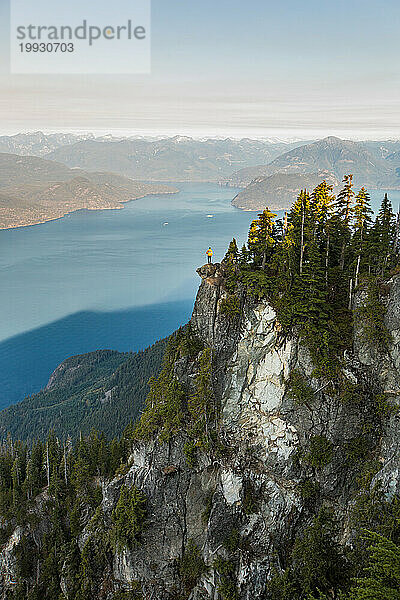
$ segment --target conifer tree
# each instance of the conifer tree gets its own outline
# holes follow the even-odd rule
[[[350,225],[352,210],[352,204],[354,196],[353,183],[353,175],[344,175],[343,182],[344,186],[338,195],[336,205],[337,229],[337,235],[341,247],[340,254],[340,271],[344,270],[346,246],[348,245],[351,236]]]
[[[310,198],[310,220],[314,238],[318,236],[321,240],[325,233],[326,224],[331,215],[333,207],[334,197],[332,194],[332,186],[328,185],[326,181],[323,181],[315,188]]]
[[[383,276],[387,268],[391,267],[391,259],[395,257],[395,249],[396,225],[391,203],[386,193],[385,194],[382,203],[374,224],[371,229],[368,241],[368,250],[369,272],[379,276]]]
[[[369,564],[364,578],[359,578],[350,595],[348,600],[400,600],[400,547],[388,538],[373,532],[367,532],[365,536],[369,544],[368,550],[370,555]]]
[[[344,222],[344,223],[348,224],[350,221],[352,209],[352,205],[353,199],[355,194],[353,188],[353,175],[349,174],[344,176],[343,181],[344,186],[337,196],[336,206],[338,215]]]
[[[332,194],[332,186],[328,185],[326,181],[324,181],[316,187],[311,196],[310,201],[310,223],[309,227],[312,232],[312,241],[318,243],[321,256],[321,260],[324,264],[325,278],[325,288],[329,287],[328,286],[331,244],[331,231],[330,222],[332,214],[334,198]]]
[[[236,239],[234,238],[233,238],[229,245],[227,252],[223,260],[224,264],[225,263],[229,266],[235,265],[238,261],[239,255],[239,251],[237,245]]]
[[[309,218],[310,210],[310,198],[307,192],[302,190],[295,202],[289,214],[288,221],[292,227],[292,235],[295,244],[299,250],[299,274],[301,275],[303,271],[304,253],[306,244],[305,235],[305,228]]]
[[[371,215],[373,212],[370,207],[370,198],[368,193],[364,187],[362,187],[355,197],[355,205],[353,211],[353,217],[354,219],[352,245],[356,261],[355,272],[355,285],[357,288],[362,259],[365,257],[365,248],[369,230],[372,222]]]
[[[228,250],[222,262],[226,267],[226,288],[229,292],[233,293],[235,290],[237,282],[237,266],[241,259],[239,249],[238,251],[237,243],[235,237],[229,244]]]
[[[282,298],[285,302],[289,296],[293,286],[294,282],[299,272],[299,266],[298,247],[296,244],[296,233],[293,224],[287,226],[285,236],[279,245],[272,260],[272,266],[275,273],[275,282],[274,297],[278,304]]]
[[[307,261],[305,265],[301,281],[301,294],[297,293],[298,297],[298,307],[296,312],[301,320],[304,324],[304,330],[305,334],[311,343],[315,343],[319,348],[321,341],[316,339],[319,331],[327,329],[327,325],[329,318],[329,305],[327,301],[327,295],[325,283],[325,273],[324,256],[321,251],[317,240],[311,240],[308,245]]]
[[[268,261],[271,257],[276,243],[276,233],[274,221],[276,214],[272,213],[267,207],[263,212],[258,215],[258,219],[253,220],[250,229],[248,239],[248,249],[251,257],[255,265],[260,266],[262,270],[264,270]]]
[[[238,261],[239,264],[241,268],[245,268],[249,261],[249,252],[245,244],[244,243],[239,254]]]
[[[118,546],[121,548],[126,547],[132,547],[138,541],[138,537],[142,529],[144,520],[146,516],[146,496],[134,486],[129,489],[124,485],[121,489],[120,495],[115,509],[112,514]]]

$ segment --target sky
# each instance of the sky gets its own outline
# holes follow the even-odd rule
[[[271,137],[283,139],[312,139],[330,135],[354,139],[400,139],[400,70],[398,59],[400,52],[400,3],[396,0],[280,0],[152,0],[152,70],[148,75],[10,75],[9,70],[9,0],[0,0],[0,132],[4,134],[30,130],[111,133],[118,135],[174,135],[250,137]],[[97,6],[108,4],[110,0],[97,0]],[[119,0],[112,0],[117,14]]]

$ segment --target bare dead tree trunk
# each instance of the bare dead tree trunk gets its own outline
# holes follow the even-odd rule
[[[49,456],[49,452],[48,441],[46,444],[46,469],[47,481],[48,487],[50,484],[50,471]]]
[[[325,271],[326,287],[328,287],[328,270],[329,258],[330,240],[330,236],[328,232],[326,251],[325,262]]]
[[[360,267],[361,254],[359,254],[357,260],[356,270],[355,275],[355,288],[357,288],[358,284],[358,279]]]
[[[304,224],[305,218],[303,200],[302,202],[302,214],[301,233],[301,237],[300,258],[300,275],[302,275],[303,267],[304,246]]]
[[[353,280],[351,277],[350,281],[349,294],[349,303],[348,308],[350,311],[352,306],[352,302],[353,284]]]
[[[67,474],[67,461],[66,452],[66,448],[65,441],[63,445],[64,455],[64,474],[65,484],[68,485]]]

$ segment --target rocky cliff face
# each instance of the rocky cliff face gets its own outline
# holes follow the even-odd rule
[[[380,347],[369,343],[363,337],[361,323],[355,324],[354,353],[359,363],[359,367],[367,373],[371,382],[378,386],[385,397],[397,405],[400,400],[400,278],[397,276],[388,282],[385,301],[386,307],[385,324],[391,339],[386,351]],[[383,489],[387,497],[391,498],[400,492],[399,474],[400,470],[400,452],[399,415],[391,415],[384,423],[383,434],[380,445],[380,460],[383,466],[376,476],[376,480],[382,482]],[[355,302],[355,308],[360,307],[367,301],[365,291],[357,295]]]
[[[126,480],[144,490],[149,499],[151,516],[143,536],[143,544],[136,552],[118,557],[115,564],[115,577],[126,585],[131,579],[143,582],[146,598],[172,598],[179,587],[177,564],[191,539],[198,546],[209,570],[201,576],[190,596],[191,600],[217,598],[222,576],[213,566],[218,555],[232,561],[227,542],[232,532],[238,532],[241,542],[234,554],[234,569],[240,600],[260,598],[273,566],[278,567],[285,554],[285,544],[310,520],[310,510],[298,491],[299,484],[314,475],[320,487],[319,503],[330,504],[343,520],[343,537],[349,536],[345,523],[354,490],[352,467],[346,465],[344,450],[359,432],[368,416],[369,406],[339,403],[312,377],[313,367],[307,351],[295,338],[288,340],[281,337],[275,313],[268,304],[245,305],[241,327],[233,327],[219,309],[220,300],[226,295],[223,286],[223,269],[216,265],[198,270],[202,280],[192,318],[192,326],[204,343],[214,349],[214,375],[222,406],[222,436],[229,449],[226,456],[213,462],[203,454],[196,469],[188,468],[182,450],[184,440],[162,446],[155,444],[136,446],[132,456],[132,464]],[[386,324],[394,339],[389,353],[384,355],[363,340],[361,328],[356,328],[354,354],[347,357],[346,373],[349,380],[362,386],[369,395],[381,390],[393,397],[399,397],[400,278],[389,283]],[[398,417],[394,416],[387,421],[383,437],[379,442],[381,469],[375,477],[382,480],[387,495],[398,491],[399,455]],[[307,449],[314,436],[323,436],[333,445],[332,459],[323,471],[315,473],[312,466],[298,464],[298,452]],[[286,383],[292,371],[301,372],[311,386],[313,398],[309,405],[300,406],[288,393]],[[106,491],[106,502],[111,508],[110,495],[118,483],[114,482]],[[166,467],[171,465],[175,468],[166,475]],[[361,293],[356,302],[361,304],[364,299]]]
[[[184,454],[185,432],[164,445],[155,441],[135,443],[129,463],[129,472],[104,486],[102,509],[110,517],[123,484],[140,487],[148,498],[148,515],[140,545],[133,550],[115,553],[112,566],[113,585],[126,590],[132,582],[139,582],[145,599],[170,600],[184,597],[190,600],[216,600],[220,598],[246,600],[264,598],[265,585],[274,570],[284,567],[288,544],[309,524],[321,505],[330,506],[341,520],[341,544],[352,543],[348,517],[358,490],[357,475],[358,461],[348,459],[357,441],[365,434],[379,466],[371,485],[379,479],[388,498],[399,491],[399,417],[392,413],[386,416],[381,430],[366,428],[373,412],[372,400],[378,393],[396,403],[400,397],[400,277],[388,282],[386,325],[392,337],[387,352],[365,340],[361,321],[355,328],[354,351],[347,355],[343,371],[350,386],[363,394],[363,403],[337,398],[335,383],[315,378],[309,353],[296,337],[289,339],[283,337],[273,309],[266,303],[255,304],[238,297],[242,310],[241,320],[229,318],[221,309],[221,302],[228,296],[224,286],[225,268],[219,264],[203,267],[197,271],[202,279],[191,321],[193,330],[206,346],[213,348],[213,385],[221,410],[220,439],[224,449],[218,454],[199,452],[196,466],[190,468]],[[182,558],[195,547],[197,562],[206,565],[182,595],[186,576],[182,571]],[[198,362],[183,358],[174,365],[177,375],[186,386],[191,386]],[[289,375],[294,373],[307,385],[307,398],[300,403],[288,386]],[[309,457],[313,441],[322,439],[327,443],[329,458],[319,463]],[[311,496],[301,492],[310,481],[318,492]],[[362,306],[366,300],[362,290],[355,299],[355,308]],[[68,585],[64,582],[64,594],[68,598]]]

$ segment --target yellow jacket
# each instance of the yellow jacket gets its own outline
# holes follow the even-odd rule
[[[209,248],[206,252],[207,257],[208,256],[212,256],[213,255],[213,251],[210,249]]]

